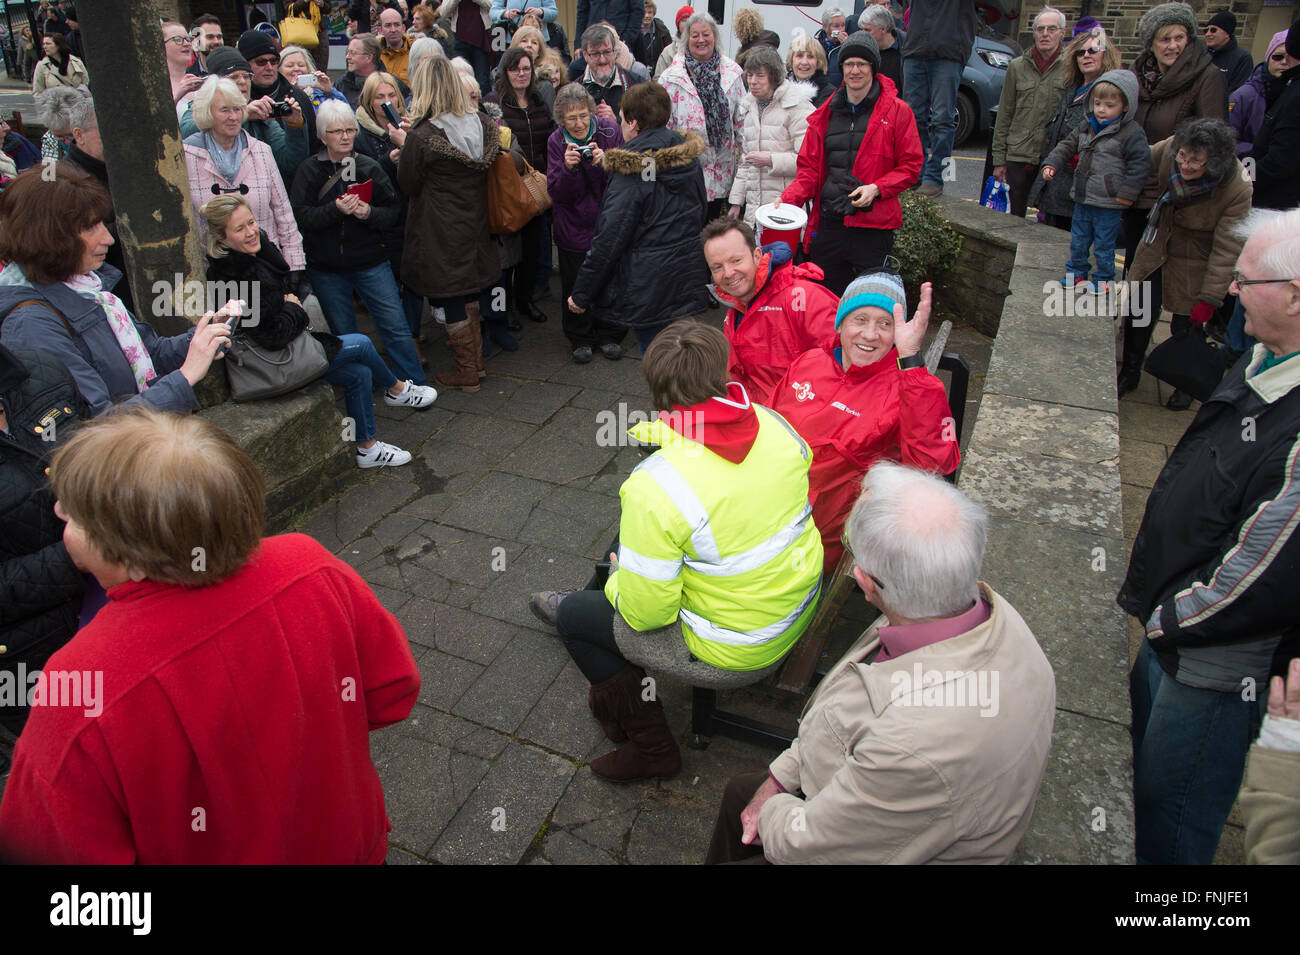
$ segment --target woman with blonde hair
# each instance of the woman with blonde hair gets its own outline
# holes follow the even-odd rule
[[[532,59],[537,92],[547,104],[549,109],[553,108],[555,93],[567,80],[567,70],[557,52],[546,44],[544,36],[539,29],[529,26],[522,26],[516,31],[510,47],[521,46],[527,49]]]
[[[802,34],[791,39],[786,59],[789,80],[794,81],[810,82],[815,86],[817,91],[812,100],[814,107],[821,106],[836,90],[827,77],[828,62],[824,48],[816,39],[806,34]]]
[[[500,256],[489,230],[487,175],[502,147],[495,123],[469,101],[460,72],[445,58],[435,58],[421,63],[412,79],[411,125],[398,159],[398,185],[410,199],[404,239],[403,273],[410,288],[429,298],[431,306],[445,309],[448,342],[456,361],[456,371],[435,376],[441,386],[477,392],[482,369],[479,294],[498,280],[501,273]]]
[[[346,103],[348,98],[334,88],[327,72],[317,69],[313,57],[305,48],[295,45],[288,45],[281,50],[280,57],[279,72],[288,82],[296,84],[300,76],[312,75],[317,82],[306,90],[314,108],[318,108],[327,99],[334,98]]]

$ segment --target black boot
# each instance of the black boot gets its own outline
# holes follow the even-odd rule
[[[1129,355],[1125,355],[1117,377],[1116,385],[1117,389],[1117,398],[1121,398],[1136,389],[1141,382],[1142,367],[1141,358],[1132,359]]]

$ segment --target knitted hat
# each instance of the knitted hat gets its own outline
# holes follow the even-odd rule
[[[878,46],[871,34],[864,30],[860,30],[853,33],[839,45],[839,63],[842,69],[844,63],[851,58],[865,59],[875,73],[880,71],[880,55]]]
[[[1073,28],[1072,37],[1076,37],[1081,34],[1089,32],[1095,27],[1100,26],[1099,22],[1095,17],[1089,16],[1084,16],[1079,19]]]
[[[279,51],[273,39],[268,34],[256,29],[244,32],[237,42],[237,49],[246,59],[250,60],[267,54],[278,55]]]
[[[845,317],[858,309],[869,306],[880,307],[892,316],[895,303],[901,305],[906,313],[906,297],[902,279],[896,272],[882,270],[862,274],[848,285],[837,309],[834,328],[838,331]]]
[[[688,18],[696,12],[693,7],[687,5],[687,6],[680,7],[675,16],[675,27],[680,27],[683,20]]]
[[[1157,5],[1143,15],[1138,24],[1138,32],[1145,49],[1150,49],[1156,34],[1161,28],[1172,25],[1184,26],[1190,39],[1199,36],[1195,14],[1191,7],[1182,2],[1171,2]]]
[[[1216,26],[1231,36],[1234,35],[1237,27],[1237,19],[1229,10],[1225,9],[1213,15],[1209,20],[1207,26]]]
[[[1297,30],[1297,26],[1300,25],[1300,20],[1295,23],[1293,23],[1289,29],[1285,43],[1285,51],[1292,57],[1296,59],[1300,59],[1300,30]]]
[[[235,48],[227,46],[215,47],[207,56],[206,67],[208,73],[223,77],[237,71],[243,71],[251,74],[252,69],[246,58]]]

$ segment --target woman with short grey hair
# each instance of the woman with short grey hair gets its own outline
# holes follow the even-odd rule
[[[743,206],[745,222],[752,227],[758,206],[778,201],[782,192],[794,179],[798,158],[817,88],[811,83],[786,80],[784,64],[776,50],[766,47],[757,47],[750,52],[745,65],[749,91],[741,102],[742,124],[742,161],[738,168],[729,196],[731,218],[739,218]]]
[[[817,32],[816,38],[822,45],[829,57],[832,51],[848,36],[846,13],[838,7],[830,7],[823,11],[821,17],[822,29]]]
[[[57,160],[64,158],[72,141],[72,110],[76,104],[90,98],[90,92],[84,87],[55,87],[46,90],[36,96],[37,118],[46,128],[40,144],[42,157]]]
[[[1245,242],[1234,231],[1251,210],[1252,186],[1248,173],[1236,157],[1236,138],[1233,129],[1223,120],[1202,117],[1185,120],[1171,137],[1151,146],[1151,172],[1147,186],[1160,186],[1160,197],[1152,208],[1128,273],[1130,282],[1149,280],[1148,321],[1142,326],[1127,324],[1122,363],[1116,386],[1121,396],[1137,386],[1155,320],[1162,307],[1172,313],[1171,330],[1174,334],[1204,334],[1204,326],[1223,303],[1232,280],[1233,268]],[[1171,411],[1189,408],[1192,398],[1177,389],[1166,402]]]

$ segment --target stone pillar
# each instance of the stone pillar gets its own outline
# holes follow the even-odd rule
[[[186,316],[176,276],[203,281],[204,268],[170,83],[165,63],[156,0],[120,0],[114,3],[84,3],[80,12],[85,39],[86,59],[120,236],[139,317],[165,336],[184,332],[200,314]],[[226,390],[224,374],[208,374],[200,401],[205,405],[225,398]]]

